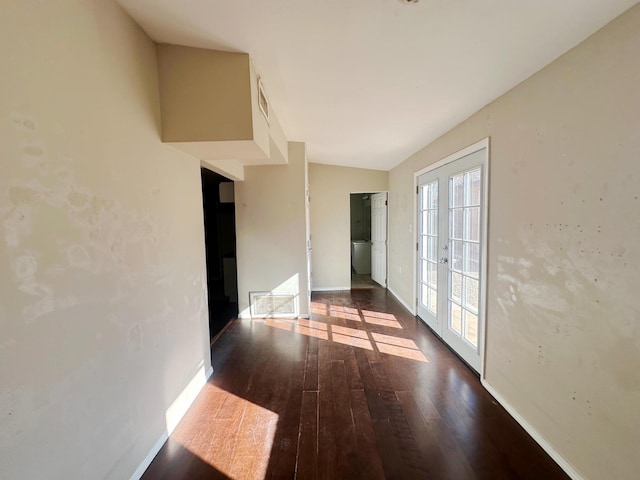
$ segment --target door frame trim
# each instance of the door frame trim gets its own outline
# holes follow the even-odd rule
[[[386,260],[385,271],[386,285],[382,288],[389,289],[389,219],[389,200],[390,194],[389,190],[365,190],[361,191],[351,191],[349,194],[349,199],[351,194],[370,194],[387,193],[387,208],[386,233],[385,249],[386,251]],[[343,288],[343,290],[351,290],[351,262],[349,262],[349,288]],[[349,219],[351,222],[351,210],[349,206]],[[351,252],[351,248],[349,248],[349,252]],[[316,290],[323,290],[321,289],[313,289]],[[351,242],[350,238],[348,242]],[[330,290],[336,290],[335,288]]]
[[[487,289],[488,244],[489,190],[490,158],[490,137],[486,137],[458,151],[415,172],[413,182],[413,191],[417,193],[419,176],[455,161],[485,148],[485,156],[483,160],[484,173],[483,180],[483,203],[485,207],[482,217],[482,241],[483,247],[481,251],[480,280],[483,290],[481,312],[483,319],[482,337],[479,341],[481,366],[479,372],[481,379],[485,379],[485,365],[487,330],[488,330],[487,309],[488,287]],[[418,210],[418,195],[416,194],[413,202],[413,243],[412,248],[413,290],[412,314],[417,315],[417,249],[413,245],[418,245],[419,237],[417,220]]]

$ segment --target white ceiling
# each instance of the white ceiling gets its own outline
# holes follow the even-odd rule
[[[400,0],[117,0],[153,39],[159,42],[250,53],[261,76],[265,90],[289,140],[306,141],[309,161],[314,162],[386,170],[390,169],[546,65],[630,7],[639,0],[421,0],[417,4]]]

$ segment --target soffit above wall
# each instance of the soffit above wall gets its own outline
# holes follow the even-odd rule
[[[546,65],[633,5],[638,0],[544,0],[516,2],[512,0],[485,0],[478,2],[463,0],[424,0],[408,5],[400,0],[301,1],[297,0],[238,0],[231,2],[192,0],[117,0],[155,41],[222,50],[249,53],[261,75],[269,100],[277,107],[281,125],[289,138],[306,142],[310,162],[388,170],[468,117]]]

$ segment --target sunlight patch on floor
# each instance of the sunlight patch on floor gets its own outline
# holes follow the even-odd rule
[[[310,304],[312,314],[324,315],[328,315],[328,305],[323,303],[315,302],[312,301]]]
[[[172,438],[194,455],[231,479],[263,480],[266,475],[278,421],[278,414],[219,388],[208,383],[197,401],[219,406],[214,415],[207,418],[207,422],[199,422],[197,409],[187,415],[174,431]],[[239,425],[237,418],[242,418]]]
[[[409,348],[416,349],[418,348],[414,341],[410,339],[402,338],[394,336],[377,333],[372,333],[373,339],[377,342]]]
[[[361,310],[362,314],[366,323],[382,326],[394,328],[402,329],[401,325],[393,314],[372,311],[366,310]]]
[[[408,359],[419,361],[425,363],[429,362],[421,351],[398,346],[381,343],[376,343],[378,350],[382,353],[402,357]]]
[[[333,305],[329,305],[329,315],[333,317],[349,320],[358,321],[358,322],[362,321],[357,308],[346,307]]]
[[[311,328],[306,326],[301,325],[297,325],[295,332],[301,334],[325,340],[328,340],[328,331],[315,328]]]
[[[402,329],[401,324],[395,320],[382,319],[382,318],[364,316],[364,320],[366,323],[393,328]]]
[[[381,353],[421,362],[428,363],[428,360],[413,340],[386,334],[371,332],[361,329],[332,324],[321,321],[305,319],[292,320],[278,319],[264,319],[265,325],[283,330],[359,348],[371,351],[376,350]],[[334,305],[317,302],[311,302],[311,308],[313,313],[326,316],[328,311],[332,317],[341,319],[362,321],[362,317],[367,324],[398,329],[403,329],[394,314]]]
[[[265,324],[271,327],[280,329],[288,331],[292,331],[294,324],[294,320],[278,319],[264,319]]]
[[[366,331],[341,326],[337,325],[331,325],[331,330],[334,334],[340,334],[357,338],[364,339],[369,339]]]
[[[334,342],[346,345],[360,348],[368,350],[373,350],[373,347],[368,339],[364,339],[340,334],[333,334],[332,339]]]
[[[296,326],[296,333],[302,334],[325,340],[328,340],[328,325],[324,323],[311,320],[303,319],[298,319]]]
[[[311,328],[327,331],[328,327],[329,326],[325,323],[312,320],[304,319],[298,319],[296,324]]]

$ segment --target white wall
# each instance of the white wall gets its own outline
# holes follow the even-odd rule
[[[4,3],[0,20],[0,237],[0,476],[4,479],[52,479],[129,478],[167,428],[166,413],[192,378],[210,369],[207,317],[205,260],[199,162],[160,144],[157,76],[154,45],[114,2],[101,0],[24,0]]]
[[[289,142],[289,164],[273,166],[251,166],[245,168],[245,181],[236,183],[235,190],[239,307],[240,317],[249,317],[249,291],[298,293],[299,311],[301,315],[309,315],[308,298],[309,294],[306,240],[305,200],[306,190],[306,153],[304,143]]]
[[[388,190],[388,172],[384,171],[353,168],[311,163],[309,167],[309,179],[311,200],[310,213],[312,244],[312,290],[330,290],[349,289],[351,283],[350,276],[351,269],[350,204],[350,194],[358,192],[376,192]]]
[[[640,279],[640,89],[640,6],[635,7],[550,65],[390,171],[390,286],[408,304],[413,305],[413,233],[414,172],[486,136],[491,136],[486,380],[583,478],[635,479],[640,471],[640,297],[636,291]]]

